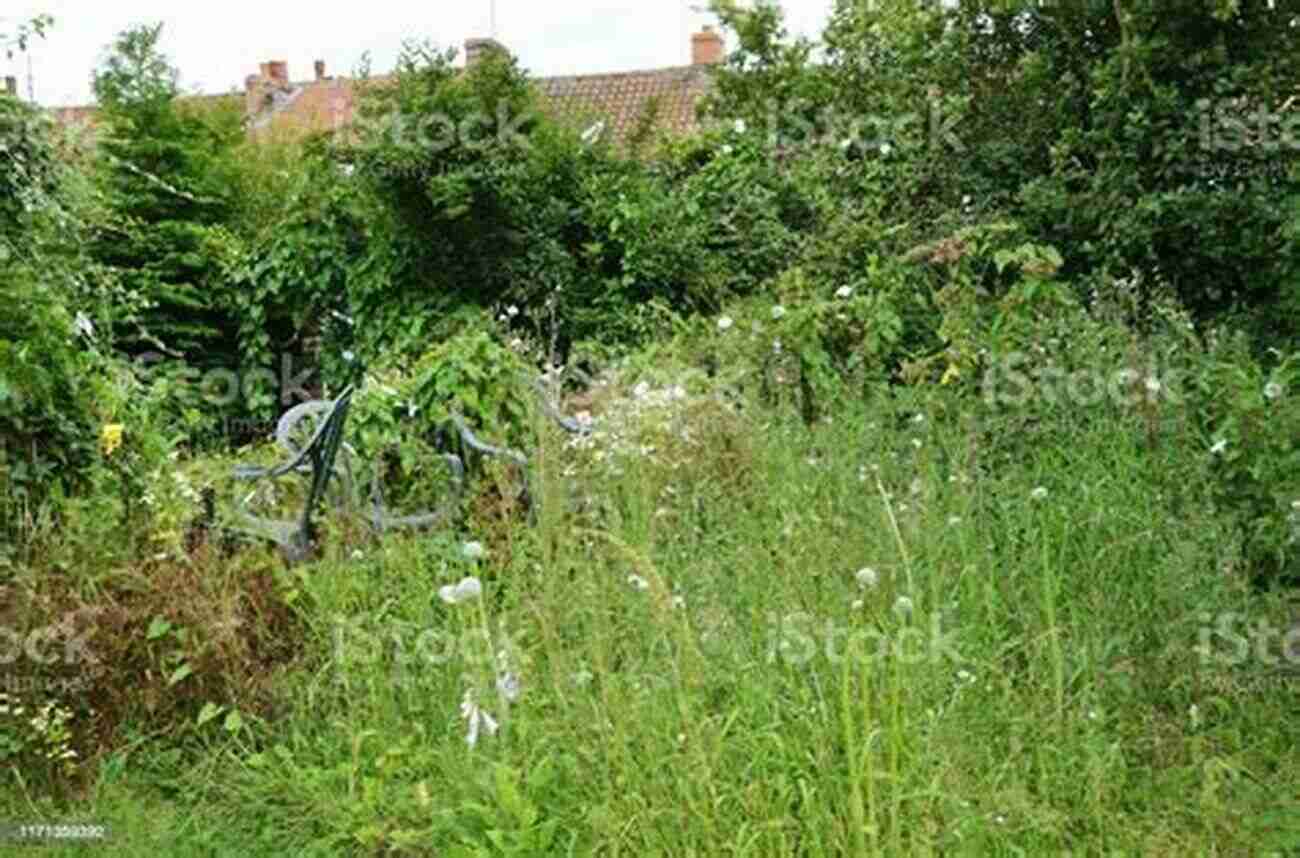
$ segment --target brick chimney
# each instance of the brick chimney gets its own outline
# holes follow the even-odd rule
[[[470,68],[489,52],[500,51],[504,53],[506,49],[502,44],[491,38],[472,38],[466,40],[464,47],[465,52],[466,68]]]
[[[12,97],[17,97],[18,89],[18,82],[16,77],[12,76],[6,76],[4,79],[4,93]]]
[[[711,26],[706,25],[701,32],[692,35],[692,61],[695,66],[720,64],[725,59],[725,43],[721,35],[715,32]]]
[[[326,64],[324,60],[316,60],[314,63],[314,68],[315,80],[319,82],[326,79]]]
[[[246,113],[254,117],[269,105],[275,92],[288,92],[293,88],[289,80],[287,61],[267,61],[260,64],[258,73],[245,77]]]
[[[267,67],[266,76],[271,79],[272,83],[282,89],[288,89],[290,85],[287,62],[282,61],[271,61],[266,64]]]

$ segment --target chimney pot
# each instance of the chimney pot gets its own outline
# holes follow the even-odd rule
[[[18,87],[18,82],[15,76],[6,76],[4,79],[4,90],[6,94],[13,97],[17,97]]]
[[[326,79],[326,64],[324,60],[316,60],[314,64],[314,69],[316,81],[321,81]]]
[[[725,43],[721,35],[715,32],[711,26],[706,25],[701,32],[692,35],[692,61],[695,66],[720,64],[725,59]]]

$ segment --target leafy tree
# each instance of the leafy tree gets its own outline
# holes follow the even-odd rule
[[[30,42],[33,37],[43,37],[54,22],[53,17],[46,15],[41,15],[28,21],[20,23],[13,32],[0,31],[0,50],[4,51],[7,59],[12,59],[15,54],[25,52]]]
[[[105,346],[105,336],[122,304],[111,279],[86,255],[85,241],[103,214],[60,143],[58,130],[46,114],[16,99],[0,96],[0,213],[0,545],[10,543],[24,523],[47,499],[74,490],[95,458],[100,420],[118,398],[111,380],[120,370]]]
[[[1297,151],[1238,132],[1262,109],[1273,123],[1274,142],[1284,141],[1281,108],[1300,87],[1295,42],[1300,6],[1295,0],[1090,0],[1067,3],[991,0],[920,4],[905,0],[838,0],[814,63],[811,45],[786,38],[777,5],[765,2],[747,10],[725,1],[715,4],[722,20],[736,32],[741,47],[719,72],[714,114],[746,116],[753,123],[775,115],[785,127],[775,141],[786,146],[791,129],[817,116],[815,142],[827,143],[824,127],[851,141],[852,169],[833,188],[848,207],[860,206],[863,191],[877,197],[897,224],[885,246],[929,241],[953,234],[976,220],[1014,219],[1037,240],[1066,249],[1064,274],[1091,283],[1140,271],[1155,288],[1172,288],[1204,319],[1242,308],[1250,312],[1264,343],[1300,334],[1300,199],[1297,195]],[[1242,145],[1218,145],[1223,135]]]
[[[119,35],[94,79],[94,90],[101,107],[103,135],[99,145],[100,175],[105,196],[119,226],[103,233],[95,244],[96,258],[120,272],[126,285],[146,298],[150,305],[135,332],[120,344],[132,352],[157,347],[174,356],[199,361],[232,354],[224,345],[235,327],[223,307],[219,264],[209,245],[213,228],[227,221],[231,209],[226,154],[243,139],[237,103],[183,104],[179,98],[178,73],[159,49],[162,24],[128,29]]]

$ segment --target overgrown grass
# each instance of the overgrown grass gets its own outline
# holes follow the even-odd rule
[[[94,818],[116,829],[106,854],[233,855],[874,855],[933,854],[1278,855],[1300,842],[1294,680],[1279,637],[1245,655],[1214,630],[1224,614],[1286,628],[1281,597],[1253,591],[1236,563],[1238,533],[1211,505],[1204,449],[1176,425],[1152,435],[1147,416],[1104,405],[1085,414],[1045,410],[1032,435],[1007,439],[1025,421],[940,394],[902,394],[844,406],[812,430],[780,415],[696,395],[637,412],[638,433],[575,451],[547,433],[538,459],[540,508],[535,527],[483,517],[470,533],[391,539],[358,553],[341,544],[295,580],[295,654],[274,682],[274,703],[233,724],[139,739],[95,761],[87,790],[67,802],[43,803],[39,784],[8,791],[0,816],[17,819]],[[470,748],[460,707],[467,693],[502,726]],[[438,590],[471,574],[483,579],[483,599],[447,605]],[[494,682],[505,671],[519,678],[520,695],[509,703]],[[482,540],[486,558],[466,559],[462,540]]]

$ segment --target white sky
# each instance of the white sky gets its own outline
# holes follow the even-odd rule
[[[371,52],[375,72],[388,71],[404,38],[431,38],[439,47],[462,46],[466,38],[490,35],[490,0],[415,0],[370,0],[336,5],[318,0],[222,0],[215,2],[164,0],[1,0],[0,31],[12,30],[14,23],[45,12],[55,17],[54,29],[30,50],[35,99],[46,106],[90,103],[90,75],[114,35],[132,24],[164,22],[164,50],[181,72],[182,86],[189,91],[220,92],[242,89],[242,80],[266,60],[287,59],[292,79],[310,79],[314,59],[326,60],[328,74],[350,74],[366,50]],[[629,70],[687,64],[690,60],[689,36],[712,17],[691,7],[705,5],[703,0],[497,0],[498,38],[519,57],[524,67],[538,76]],[[783,0],[790,31],[815,37],[820,31],[834,0]],[[28,60],[20,56],[9,62],[0,53],[0,74],[18,76],[22,96],[28,93]]]

